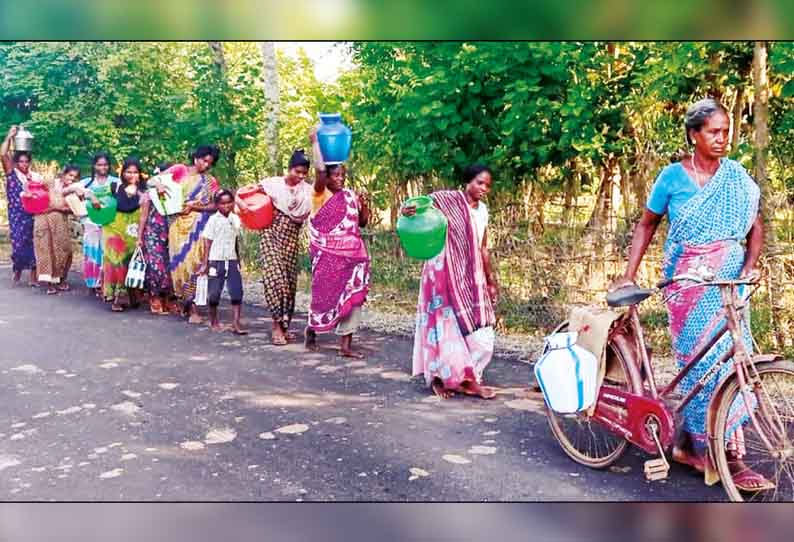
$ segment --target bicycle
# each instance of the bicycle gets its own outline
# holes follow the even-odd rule
[[[749,355],[741,338],[743,315],[748,300],[759,287],[759,277],[740,280],[720,280],[708,275],[682,274],[658,283],[654,290],[630,286],[609,294],[606,301],[610,307],[628,307],[610,330],[606,347],[606,374],[591,415],[586,412],[567,415],[555,413],[547,406],[548,421],[552,432],[566,454],[577,463],[596,469],[606,468],[615,463],[632,443],[656,458],[645,462],[645,475],[650,481],[668,477],[670,465],[666,457],[681,426],[680,415],[682,410],[720,371],[732,359],[733,369],[718,382],[707,409],[707,452],[706,483],[710,485],[721,480],[730,500],[794,501],[794,364],[777,355]],[[714,336],[696,352],[691,361],[660,391],[656,383],[650,353],[646,346],[638,311],[639,304],[675,282],[691,281],[665,299],[675,296],[690,288],[719,287],[726,318]],[[678,384],[726,333],[730,334],[734,344],[701,378],[684,398],[675,391]],[[748,493],[740,491],[733,478],[730,465],[742,448],[745,454],[740,461],[775,484],[775,488]],[[728,440],[730,410],[735,400],[741,401],[749,418]],[[739,285],[750,287],[749,295],[743,298],[737,294]],[[563,321],[554,332],[566,331],[568,323]]]

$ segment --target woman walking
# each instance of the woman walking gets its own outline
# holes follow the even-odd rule
[[[152,204],[149,192],[144,192],[141,196],[141,202],[138,235],[136,246],[143,251],[146,264],[145,281],[150,297],[150,310],[153,314],[166,315],[170,313],[170,301],[173,295],[173,287],[169,265],[170,261],[168,240],[169,232],[167,218],[159,213]],[[161,164],[157,171],[166,171],[172,164]]]
[[[731,280],[754,275],[763,243],[763,224],[758,210],[760,193],[758,186],[739,163],[724,157],[728,151],[730,122],[728,112],[714,99],[704,99],[694,104],[687,110],[684,124],[687,143],[693,147],[692,153],[683,159],[664,168],[654,183],[644,212],[634,232],[626,273],[609,287],[612,291],[634,284],[637,270],[662,218],[666,215],[669,223],[663,268],[665,278],[704,267],[717,278]],[[690,362],[692,355],[708,342],[713,331],[725,323],[719,289],[675,283],[668,288],[668,311],[673,347],[678,366],[682,368]],[[718,383],[734,366],[730,361],[723,364],[717,377],[712,378],[683,410],[684,434],[673,450],[673,458],[703,473],[709,467],[706,422],[708,405]],[[742,405],[737,405],[737,414],[727,443],[734,482],[739,489],[749,492],[773,489],[775,485],[760,474],[749,469],[742,461],[742,426],[750,416]],[[732,346],[731,334],[725,334],[681,381],[680,390],[685,397]],[[748,322],[743,319],[743,334],[747,351],[752,354],[753,344]],[[683,295],[672,295],[682,288],[688,288]]]
[[[35,215],[34,220],[34,246],[37,264],[38,280],[48,295],[56,294],[60,291],[69,291],[69,286],[66,279],[72,260],[72,249],[71,228],[68,217],[70,209],[65,200],[64,191],[73,183],[79,179],[80,171],[78,167],[73,165],[66,165],[63,170],[61,176],[45,182],[48,187],[49,199],[49,208],[47,212]]]
[[[83,277],[87,288],[94,291],[98,297],[102,297],[103,251],[102,226],[96,224],[86,217],[83,221]],[[113,193],[119,182],[118,178],[109,174],[110,166],[110,156],[104,152],[99,152],[92,157],[92,175],[81,180],[82,186],[93,194],[92,200],[96,201],[97,196]]]
[[[122,180],[116,187],[113,194],[117,201],[117,211],[114,220],[103,228],[103,293],[106,299],[112,299],[111,311],[123,313],[122,297],[126,294],[129,300],[129,306],[135,309],[139,304],[135,290],[128,290],[125,285],[129,262],[135,250],[138,237],[141,195],[145,190],[145,183],[141,177],[142,169],[139,161],[135,158],[128,158],[123,163],[121,172]]]
[[[9,231],[12,249],[13,285],[18,285],[23,270],[29,270],[29,286],[36,286],[36,267],[33,237],[33,216],[27,213],[22,206],[21,195],[26,189],[29,180],[40,181],[41,177],[30,170],[32,157],[30,151],[16,151],[12,154],[10,150],[12,138],[17,134],[18,126],[11,126],[3,142],[0,146],[0,157],[6,178],[6,193],[8,208]]]
[[[363,197],[352,190],[345,188],[346,169],[343,164],[324,166],[314,131],[312,141],[315,152],[316,179],[314,186],[314,207],[310,225],[310,254],[312,265],[312,297],[305,337],[305,344],[308,349],[316,350],[316,334],[334,331],[340,338],[340,354],[345,357],[364,358],[363,354],[352,349],[353,334],[360,324],[362,307],[368,295],[370,278],[370,258],[360,231],[368,222],[370,213]]]
[[[210,217],[216,210],[214,196],[219,188],[217,180],[208,172],[217,162],[221,151],[215,146],[201,145],[191,155],[191,162],[190,166],[176,165],[168,170],[173,176],[173,181],[181,183],[184,202],[184,209],[181,214],[170,217],[169,240],[170,271],[175,295],[179,298],[183,309],[183,315],[189,315],[189,323],[198,324],[203,323],[194,302],[196,283],[201,265],[204,259],[205,245],[200,236]]]
[[[448,219],[447,241],[442,252],[424,264],[417,307],[416,328],[413,353],[413,376],[423,374],[427,383],[438,397],[449,398],[457,392],[489,399],[495,396],[494,390],[483,385],[483,372],[493,357],[495,337],[495,306],[498,295],[498,288],[487,247],[488,210],[483,200],[490,190],[492,179],[491,169],[479,164],[467,167],[463,175],[465,186],[463,191],[442,190],[431,194],[434,204]],[[415,214],[415,207],[404,207],[401,214],[408,216]]]
[[[299,236],[302,226],[310,214],[313,187],[305,181],[310,163],[302,151],[295,151],[290,159],[287,176],[263,179],[260,183],[261,188],[272,200],[274,207],[273,225],[261,231],[260,250],[260,267],[263,271],[264,298],[271,315],[272,323],[271,343],[278,346],[286,345],[290,339],[295,337],[288,331],[294,312],[298,273]],[[248,209],[245,202],[238,195],[235,202],[243,210]]]

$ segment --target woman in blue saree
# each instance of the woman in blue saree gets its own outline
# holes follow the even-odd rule
[[[642,258],[663,216],[667,215],[669,228],[664,250],[663,274],[667,278],[694,270],[707,271],[722,279],[735,279],[757,274],[756,266],[763,244],[763,225],[758,211],[760,190],[757,185],[740,164],[724,157],[728,149],[730,121],[725,108],[713,99],[706,99],[693,104],[686,113],[685,126],[687,142],[695,147],[691,155],[664,168],[654,183],[643,215],[635,230],[626,272],[609,287],[614,290],[633,283]],[[694,287],[672,297],[667,304],[674,354],[679,368],[688,365],[699,348],[710,340],[725,321],[719,289],[711,287]],[[673,459],[704,473],[708,466],[707,409],[717,384],[732,368],[731,362],[722,366],[719,378],[712,378],[683,411],[683,434],[673,451]],[[744,453],[742,425],[749,419],[743,405],[737,405],[726,443],[734,482],[742,491],[753,492],[774,488],[772,482],[747,467],[742,460]],[[727,333],[714,345],[681,382],[679,389],[685,396],[732,345],[732,338]],[[751,353],[753,348],[748,321],[743,321],[743,331],[746,350]],[[674,283],[665,293],[669,295],[690,284]]]

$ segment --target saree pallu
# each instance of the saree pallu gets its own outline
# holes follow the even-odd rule
[[[370,273],[370,259],[364,242],[360,234],[358,201],[355,193],[344,188],[330,198],[310,221],[310,255],[312,263],[312,297],[308,321],[309,327],[317,333],[331,332],[339,322],[346,319],[355,307],[360,307],[365,303],[369,289]]]
[[[452,191],[442,191],[431,194],[437,206],[448,218],[447,242],[442,252],[424,264],[418,300],[412,363],[412,376],[423,374],[428,387],[438,377],[448,389],[457,389],[464,380],[482,381],[483,372],[492,359],[495,345],[495,313],[487,291],[482,255],[466,200],[462,192]]]
[[[34,219],[34,245],[37,267],[38,281],[57,284],[64,280],[71,262],[71,225],[65,213],[55,211],[36,215]]]
[[[297,288],[299,239],[302,223],[293,221],[289,216],[278,209],[274,209],[274,216],[272,225],[261,232],[260,247],[260,267],[263,271],[264,298],[273,320],[280,323],[282,329],[287,330],[294,314],[296,292]]]
[[[161,296],[171,294],[173,289],[171,275],[169,268],[169,229],[166,217],[162,215],[150,204],[148,209],[148,213],[143,237],[144,241],[144,257],[146,264],[145,280],[147,289],[152,295]]]
[[[745,258],[745,249],[739,242],[746,237],[757,216],[760,190],[755,183],[738,163],[725,159],[710,181],[701,190],[682,206],[675,221],[670,224],[663,265],[665,278],[702,269],[710,271],[719,279],[735,279],[739,277]],[[715,335],[726,322],[719,287],[693,287],[671,298],[667,304],[673,348],[679,369],[692,362],[692,356]],[[706,438],[706,419],[708,405],[718,383],[733,370],[733,359],[721,366],[719,371],[683,410],[684,429],[689,435],[696,449],[703,452],[708,444]],[[684,397],[711,368],[733,345],[730,333],[726,333],[705,355],[681,382],[680,389]],[[726,434],[730,445],[741,446],[742,437],[741,426],[750,418],[740,395],[730,409],[730,425]],[[752,355],[753,347],[749,323],[745,317],[741,330],[745,348]],[[665,294],[669,296],[692,283],[682,282],[668,286]],[[745,296],[744,287],[739,287],[739,296]]]
[[[102,287],[105,298],[111,298],[126,292],[125,281],[130,260],[135,251],[138,233],[140,210],[127,213],[118,211],[114,220],[103,227],[103,274]]]
[[[22,206],[21,197],[23,190],[22,182],[18,177],[15,170],[6,176],[6,194],[8,206],[9,233],[12,250],[11,258],[14,272],[35,268],[34,234],[33,230],[34,220],[33,215],[28,214]]]
[[[97,288],[101,286],[102,274],[103,244],[102,237],[102,227],[92,222],[90,219],[86,218],[83,224],[83,278],[87,288]]]
[[[200,236],[212,213],[208,212],[192,212],[186,215],[174,215],[169,218],[169,270],[171,274],[174,293],[185,304],[192,303],[196,289],[197,272],[203,260],[205,250],[203,241]],[[184,176],[181,180],[185,197],[184,202],[197,201],[202,205],[209,205],[215,193],[218,189],[217,181],[211,176],[194,174]]]

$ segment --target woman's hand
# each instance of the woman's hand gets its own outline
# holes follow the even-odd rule
[[[96,196],[92,193],[91,194],[90,198],[92,203],[93,208],[98,209],[102,207],[101,203]]]
[[[494,306],[498,305],[499,293],[499,288],[498,284],[494,282],[487,285],[488,293]]]
[[[315,126],[310,130],[309,135],[309,139],[312,144],[316,143],[317,141],[317,134],[318,128],[319,127]]]
[[[607,291],[609,292],[613,292],[625,287],[630,286],[636,286],[634,280],[629,278],[625,276],[621,276],[612,281],[612,283],[608,286]]]
[[[197,271],[198,276],[203,276],[208,274],[208,265],[206,262],[202,262],[199,267]]]
[[[750,267],[748,268],[743,268],[740,274],[740,279],[746,279],[755,282],[759,281],[761,277],[761,272],[758,268],[754,267]]]
[[[142,237],[138,237],[137,241],[136,242],[136,248],[143,250],[144,246],[144,241]]]
[[[401,214],[408,217],[413,216],[416,214],[416,205],[408,205],[410,206],[405,206],[401,208]]]
[[[8,139],[12,138],[17,134],[18,130],[18,126],[16,125],[12,125],[9,129],[7,136]]]

